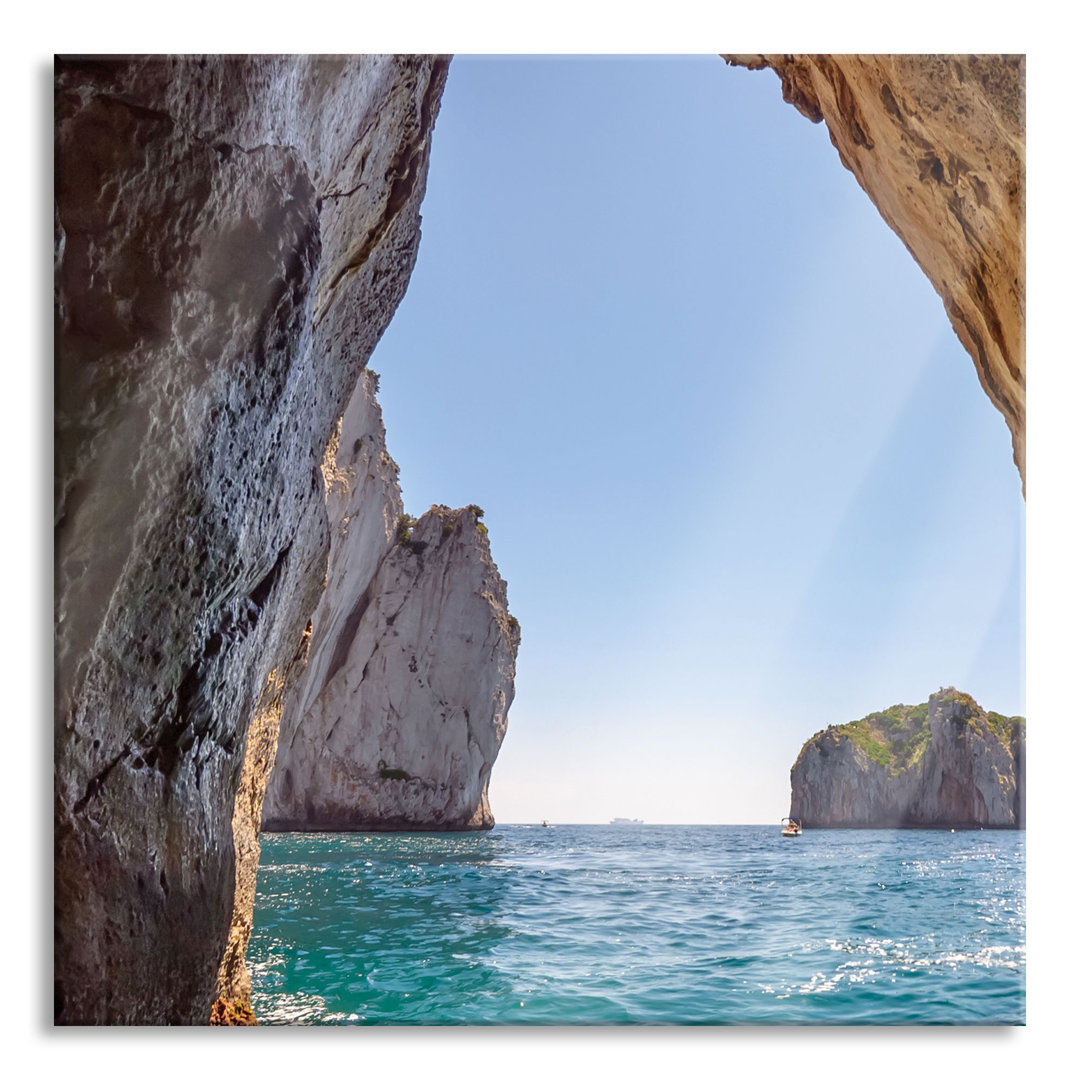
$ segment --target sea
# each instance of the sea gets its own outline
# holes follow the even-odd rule
[[[388,834],[332,833],[264,834],[248,963],[252,974],[252,1004],[262,1025],[1016,1025],[1025,1023],[1025,833],[1021,831],[812,830],[784,839],[778,826],[644,825],[497,825],[491,832]]]

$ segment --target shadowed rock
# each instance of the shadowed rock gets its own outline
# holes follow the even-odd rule
[[[330,434],[404,290],[416,253],[428,147],[447,62],[433,57],[301,57],[58,59],[55,72],[56,386],[55,1014],[58,1023],[207,1024],[237,896],[254,882],[259,798],[283,692],[304,658],[306,627],[323,586],[329,537],[320,464]],[[256,754],[263,764],[242,774],[252,717],[260,718]]]

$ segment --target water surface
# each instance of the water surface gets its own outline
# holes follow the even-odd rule
[[[253,933],[248,954],[256,1014],[268,1024],[1022,1024],[1025,1013],[1024,833],[1003,831],[811,830],[792,840],[779,837],[779,826],[508,826],[483,834],[264,834]]]

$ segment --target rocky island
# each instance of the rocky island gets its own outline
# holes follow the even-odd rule
[[[456,510],[435,505],[417,521],[403,514],[396,465],[386,451],[384,429],[374,390],[378,376],[365,371],[330,446],[324,467],[328,510],[334,523],[326,589],[313,617],[313,633],[307,666],[285,708],[275,764],[263,809],[264,830],[462,830],[490,828],[494,823],[487,795],[490,772],[506,730],[521,629],[507,608],[506,585],[492,560],[482,510],[476,505]]]
[[[971,696],[950,687],[931,695],[928,702],[913,706],[897,705],[846,724],[826,728],[806,742],[791,770],[791,817],[799,818],[805,827],[838,828],[949,827],[1024,828],[1024,791],[1025,719],[983,710]]]

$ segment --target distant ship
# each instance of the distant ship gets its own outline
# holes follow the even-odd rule
[[[612,819],[610,823],[612,825],[639,825],[644,823],[642,819],[631,819],[623,817],[617,817]]]

